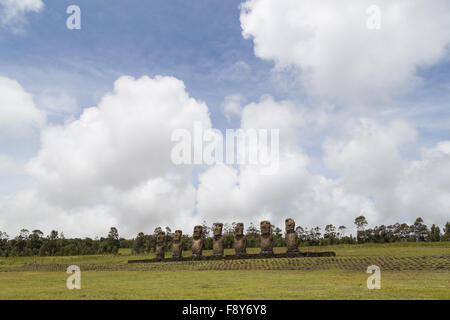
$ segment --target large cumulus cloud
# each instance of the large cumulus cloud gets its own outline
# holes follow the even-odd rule
[[[150,77],[137,78],[121,77],[115,82],[114,91],[104,96],[98,106],[85,109],[79,118],[61,125],[46,127],[41,134],[41,147],[38,155],[29,162],[26,169],[36,182],[32,190],[9,197],[9,201],[4,202],[5,211],[16,217],[10,220],[3,216],[3,223],[17,228],[25,223],[46,229],[51,228],[50,224],[42,222],[51,220],[67,222],[60,225],[74,232],[98,233],[105,229],[106,221],[117,222],[126,233],[155,225],[173,225],[175,221],[186,221],[192,217],[195,204],[195,190],[191,182],[192,166],[177,166],[172,163],[170,156],[173,144],[171,140],[172,131],[179,128],[190,130],[195,121],[200,121],[205,129],[211,127],[207,105],[188,96],[182,81],[171,77]],[[81,217],[85,217],[88,211],[91,222],[85,228]],[[17,217],[28,212],[28,219],[20,221]],[[56,218],[64,216],[73,218],[62,220]]]
[[[287,101],[275,101],[272,97],[266,96],[260,102],[247,105],[242,109],[241,129],[280,129],[279,170],[271,175],[262,175],[258,166],[244,165],[233,167],[220,165],[212,167],[200,175],[198,191],[198,211],[203,219],[212,220],[240,221],[257,223],[261,220],[268,219],[277,226],[283,226],[285,218],[292,217],[302,226],[320,225],[331,222],[338,224],[351,223],[352,218],[363,212],[370,218],[375,215],[371,200],[363,195],[356,195],[346,191],[339,181],[317,174],[312,173],[309,166],[312,159],[302,147],[310,129],[322,123],[321,117],[317,117],[317,112]]]
[[[450,2],[443,0],[430,1],[422,0],[402,0],[398,1],[382,0],[348,0],[344,1],[326,0],[317,1],[313,0],[248,0],[241,5],[241,24],[243,36],[254,41],[254,53],[260,58],[274,61],[278,68],[294,67],[301,70],[301,81],[311,94],[338,100],[345,103],[366,105],[375,101],[383,101],[413,88],[421,81],[417,70],[434,65],[448,57],[448,46],[450,42]],[[367,28],[368,15],[366,10],[372,5],[376,5],[380,8],[381,26],[380,30],[371,30]]]

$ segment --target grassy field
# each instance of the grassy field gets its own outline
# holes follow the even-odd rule
[[[121,250],[120,255],[100,255],[65,257],[28,257],[0,258],[0,299],[450,299],[450,243],[397,243],[392,244],[344,245],[321,247],[304,247],[301,251],[336,251],[337,257],[264,259],[248,260],[192,261],[186,262],[139,264],[127,264],[127,260],[152,258],[152,255],[131,255],[128,250]],[[81,290],[67,290],[65,281],[69,275],[65,273],[67,266],[74,264],[81,267]],[[367,266],[374,264],[381,268],[381,290],[368,290],[365,282],[369,276],[366,272]],[[258,249],[249,249],[250,253],[257,253]],[[275,248],[282,253],[285,248]],[[212,253],[206,250],[205,255]],[[231,250],[225,254],[233,254]]]

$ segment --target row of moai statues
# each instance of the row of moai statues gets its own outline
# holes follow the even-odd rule
[[[260,237],[261,255],[273,255],[273,238],[270,221],[261,221],[260,226],[261,233]],[[289,217],[285,222],[286,231],[285,238],[287,249],[287,253],[298,253],[298,236],[295,230],[295,221]],[[237,223],[234,231],[234,247],[236,256],[242,256],[247,254],[246,249],[246,237],[244,234],[244,223]],[[213,233],[213,256],[219,257],[223,257],[224,253],[223,237],[222,233],[223,223],[215,223]],[[202,235],[203,231],[203,226],[195,226],[193,236],[191,249],[192,251],[192,258],[195,259],[202,257],[203,243],[203,239]],[[174,234],[172,249],[172,257],[179,260],[182,256],[182,230],[176,230]],[[157,236],[155,253],[157,259],[164,259],[166,244],[166,237],[164,232],[160,231]]]

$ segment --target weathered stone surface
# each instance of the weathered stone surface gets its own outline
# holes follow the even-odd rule
[[[215,256],[222,257],[224,254],[224,246],[223,242],[224,242],[222,234],[223,224],[221,223],[215,223],[214,226],[214,230],[213,249],[213,255]]]
[[[160,260],[164,259],[165,255],[166,241],[166,237],[165,232],[161,231],[157,234],[156,245],[155,251],[156,259],[160,259]]]
[[[223,260],[221,259],[229,260],[252,259],[257,259],[280,258],[303,258],[326,257],[334,257],[337,255],[333,252],[299,252],[295,253],[282,253],[270,255],[258,254],[229,255],[225,255],[224,257],[210,256],[206,256],[198,257],[196,260],[208,261],[213,260]],[[158,262],[161,260],[153,259],[145,259],[143,260],[129,260],[128,263],[147,263]],[[183,257],[178,259],[170,258],[164,260],[165,262],[180,261],[192,261],[192,257]]]
[[[260,225],[261,233],[260,240],[261,250],[261,254],[264,255],[273,255],[273,236],[271,232],[271,223],[268,221],[261,221]]]
[[[182,257],[182,231],[180,230],[176,230],[174,234],[172,249],[172,256],[174,259],[178,259]]]
[[[192,258],[195,259],[199,258],[202,256],[203,244],[203,239],[202,235],[203,231],[203,227],[199,225],[194,227],[194,230],[192,244],[191,250],[192,248]]]
[[[286,229],[285,240],[287,248],[287,253],[294,253],[299,252],[298,247],[298,235],[295,231],[295,222],[293,219],[289,218],[285,220],[285,227]]]
[[[235,253],[238,256],[245,255],[247,254],[246,249],[246,237],[244,234],[244,224],[242,223],[237,223],[235,227],[234,239],[234,243]]]

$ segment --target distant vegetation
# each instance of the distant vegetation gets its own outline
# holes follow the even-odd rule
[[[133,239],[120,238],[117,228],[112,227],[106,238],[104,237],[93,239],[89,238],[79,239],[81,238],[66,239],[63,234],[53,230],[46,238],[40,230],[29,231],[23,228],[19,235],[10,239],[6,233],[0,231],[0,256],[6,257],[11,256],[66,256],[100,254],[117,254],[120,248],[130,248],[134,254],[150,253],[154,250],[156,243],[156,235],[163,228],[157,227],[152,234],[145,234],[141,232]],[[446,223],[442,230],[434,224],[429,229],[424,223],[423,219],[419,217],[412,225],[398,223],[387,226],[382,225],[367,229],[368,222],[364,216],[360,216],[355,219],[357,230],[357,236],[346,235],[346,226],[335,227],[331,224],[327,225],[322,232],[321,227],[308,228],[300,226],[296,228],[300,241],[300,246],[318,246],[340,244],[410,242],[427,242],[450,241],[450,222]],[[252,222],[246,230],[248,248],[259,248],[259,230]],[[235,223],[223,224],[224,248],[232,248],[233,244]],[[285,247],[284,232],[278,227],[273,226],[274,247]],[[213,239],[211,234],[212,228],[207,226],[205,221],[203,225],[204,246],[206,250],[212,249]],[[167,250],[171,251],[173,231],[167,226],[165,230],[167,237]],[[183,250],[190,250],[191,235],[182,235]]]

